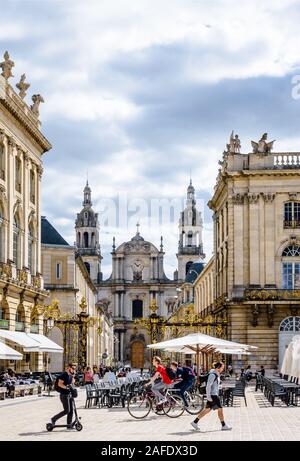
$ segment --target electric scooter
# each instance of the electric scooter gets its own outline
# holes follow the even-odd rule
[[[76,431],[80,431],[84,428],[80,421],[81,418],[78,416],[75,401],[76,396],[77,398],[77,390],[73,387],[71,385],[70,390],[70,404],[72,405],[73,409],[73,413],[75,417],[74,421],[70,425],[66,424],[57,424],[47,423],[46,427],[47,431],[51,432],[54,428],[63,427],[75,427]]]

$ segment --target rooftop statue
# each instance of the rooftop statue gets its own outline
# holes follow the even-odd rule
[[[32,100],[34,104],[32,106],[31,104],[31,109],[34,114],[38,117],[39,115],[39,107],[40,103],[44,103],[44,101],[43,97],[39,94],[32,96]]]
[[[253,141],[251,141],[251,144],[253,148],[253,153],[263,153],[267,154],[270,153],[273,147],[274,140],[270,142],[266,142],[267,138],[267,133],[264,133],[258,143]]]
[[[230,136],[230,140],[228,145],[227,143],[227,148],[229,153],[240,153],[241,145],[240,139],[239,138],[237,134],[235,135],[234,136],[234,131],[232,131]]]
[[[2,68],[2,72],[1,74],[7,81],[10,77],[14,77],[13,76],[11,69],[15,66],[14,61],[10,60],[9,53],[6,51],[4,54],[4,61],[0,63],[0,67]]]
[[[23,73],[20,79],[20,82],[16,84],[16,87],[20,90],[19,92],[19,96],[23,99],[25,98],[26,94],[26,92],[30,86],[30,84],[29,83],[25,83],[26,75],[24,74]]]

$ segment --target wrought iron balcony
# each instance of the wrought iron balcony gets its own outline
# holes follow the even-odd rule
[[[4,319],[0,319],[0,329],[10,330],[9,329],[9,320]]]
[[[296,220],[291,220],[293,221],[284,221],[284,228],[300,228],[300,221]]]
[[[25,322],[15,322],[15,331],[20,331],[24,332],[25,330]]]
[[[39,325],[35,324],[32,324],[30,327],[30,333],[34,333],[38,334],[39,332]]]
[[[244,294],[244,299],[249,300],[261,301],[284,300],[291,301],[296,300],[300,300],[300,289],[277,289],[269,288],[271,289],[263,288],[256,288],[254,289],[245,289]]]

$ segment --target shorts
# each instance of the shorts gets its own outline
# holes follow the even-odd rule
[[[222,403],[221,405],[220,398],[217,396],[213,396],[215,395],[211,396],[212,400],[213,401],[207,401],[206,406],[206,408],[209,408],[215,410],[221,408],[222,408]]]

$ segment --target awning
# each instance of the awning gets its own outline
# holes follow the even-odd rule
[[[16,351],[8,346],[4,343],[0,341],[0,359],[3,360],[22,360],[23,355],[17,351]]]
[[[12,331],[8,330],[0,330],[0,337],[19,345],[23,348],[24,352],[52,352],[61,353],[63,352],[63,348],[45,336],[44,335],[29,333]]]
[[[0,330],[0,337],[19,345],[23,348],[24,352],[39,352],[39,342],[30,337],[27,333],[23,332],[19,332],[7,330]]]
[[[39,351],[42,352],[48,352],[63,353],[63,348],[59,345],[45,336],[40,334],[28,333],[28,337],[29,336],[40,344],[39,347]]]

